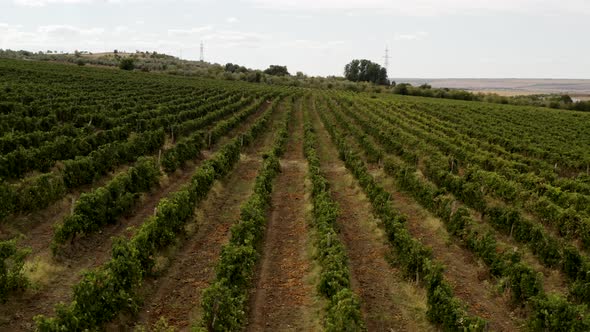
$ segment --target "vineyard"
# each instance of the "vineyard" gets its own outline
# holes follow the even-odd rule
[[[279,86],[16,60],[0,60],[0,331],[82,331],[87,330],[194,331],[590,331],[590,113],[339,90]]]

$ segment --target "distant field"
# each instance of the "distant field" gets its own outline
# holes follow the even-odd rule
[[[435,87],[443,87],[476,91],[497,93],[503,95],[547,94],[554,93],[568,93],[573,95],[590,97],[590,80],[582,79],[428,79],[406,78],[393,79],[397,82],[406,82],[415,85],[419,85],[427,83]]]

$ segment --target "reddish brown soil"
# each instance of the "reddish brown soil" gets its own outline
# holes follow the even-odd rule
[[[303,125],[301,109],[297,109],[293,117],[290,136],[281,164],[281,172],[273,186],[272,208],[262,248],[261,262],[254,282],[255,288],[251,297],[248,331],[310,331],[319,329],[318,313],[314,312],[314,295],[316,291],[308,281],[312,268],[311,259],[306,251],[310,241],[305,214],[306,201],[304,180],[307,172],[307,165],[303,152]]]
[[[333,197],[340,207],[340,216],[338,220],[338,226],[350,260],[349,264],[352,274],[352,281],[353,289],[360,297],[363,317],[369,331],[426,331],[435,329],[426,320],[426,305],[423,291],[416,289],[403,280],[401,272],[390,265],[386,259],[391,249],[385,242],[384,236],[376,226],[378,221],[373,218],[370,204],[357,183],[339,159],[336,148],[332,143],[327,132],[323,127],[318,117],[314,115],[313,121],[317,130],[319,143],[318,154],[321,158],[322,169],[331,186]]]
[[[461,246],[447,233],[442,221],[430,214],[411,198],[397,190],[391,179],[386,179],[381,170],[374,169],[373,173],[380,179],[383,186],[392,194],[393,206],[407,216],[407,226],[413,236],[432,249],[434,259],[445,266],[445,278],[452,287],[456,296],[468,305],[468,311],[489,321],[489,329],[493,331],[516,331],[524,329],[521,313],[510,304],[509,294],[498,293],[494,284],[490,283],[488,268],[482,263],[478,262],[477,258],[467,249]]]
[[[392,194],[393,206],[407,216],[407,225],[412,235],[426,245],[432,248],[434,259],[446,266],[445,277],[452,287],[456,296],[468,305],[468,311],[489,321],[489,328],[494,331],[516,331],[523,328],[523,322],[518,318],[521,314],[511,310],[509,298],[506,294],[497,294],[493,285],[489,283],[488,269],[482,264],[480,264],[470,251],[456,244],[446,231],[441,221],[430,214],[411,198],[397,190],[391,179],[387,177],[377,165],[373,164],[369,166],[376,179]]]
[[[185,243],[175,255],[171,264],[161,277],[146,280],[145,285],[148,289],[147,293],[148,297],[139,315],[138,323],[151,325],[161,317],[167,319],[170,324],[178,328],[189,328],[191,311],[198,306],[201,291],[209,285],[209,281],[214,277],[214,269],[223,244],[227,242],[231,225],[239,218],[239,206],[249,197],[256,175],[256,171],[260,164],[255,158],[250,158],[244,162],[240,162],[234,173],[222,184],[222,188],[213,194],[199,207],[203,214],[203,220],[199,220],[198,231],[187,239]]]
[[[150,326],[162,318],[177,329],[186,330],[199,321],[201,312],[200,306],[202,291],[209,286],[215,275],[215,268],[223,245],[229,240],[230,228],[239,218],[241,204],[246,201],[251,194],[257,172],[261,165],[262,155],[272,144],[274,130],[268,130],[245,151],[236,167],[229,176],[214,188],[207,199],[197,207],[196,231],[185,238],[175,252],[167,257],[170,261],[161,276],[145,280],[143,293],[146,300],[134,323],[119,322],[119,329],[128,328],[135,324]],[[271,122],[276,124],[278,115],[276,111]]]
[[[11,331],[25,331],[34,329],[33,317],[40,314],[53,316],[55,305],[60,302],[70,303],[72,294],[72,288],[81,278],[81,272],[101,265],[111,258],[112,236],[131,236],[137,228],[150,216],[161,199],[170,193],[178,190],[189,181],[196,167],[194,163],[188,163],[185,167],[168,176],[161,182],[160,187],[147,194],[143,195],[141,200],[129,217],[120,219],[117,224],[106,226],[99,232],[77,240],[63,250],[55,259],[52,255],[50,246],[53,235],[53,225],[71,210],[71,197],[78,197],[83,190],[79,190],[73,194],[69,194],[68,198],[41,212],[31,215],[29,219],[23,217],[22,223],[17,227],[26,234],[19,244],[33,248],[28,260],[41,276],[36,280],[37,285],[21,294],[15,294],[9,297],[8,302],[0,308],[0,330],[6,328]],[[235,130],[230,133],[232,137],[246,130],[262,113],[268,107],[264,106],[260,111],[250,117]],[[105,184],[113,175],[109,175],[91,187],[88,185],[88,190]],[[217,144],[211,148],[214,152],[221,144]],[[204,158],[200,157],[195,160],[197,164]],[[27,231],[22,225],[31,225]]]
[[[55,304],[61,302],[69,303],[71,296],[71,289],[81,278],[80,272],[97,267],[105,263],[111,257],[112,237],[120,235],[130,235],[129,227],[137,227],[152,214],[160,199],[172,192],[177,190],[191,178],[193,168],[188,168],[173,175],[167,184],[147,195],[135,212],[132,217],[121,220],[119,224],[106,226],[101,233],[97,233],[75,242],[71,247],[67,248],[67,252],[54,260],[49,247],[53,234],[51,229],[44,233],[40,233],[38,238],[30,242],[36,245],[32,248],[38,248],[33,259],[51,263],[58,271],[48,274],[43,286],[38,292],[34,291],[9,299],[10,306],[7,306],[0,311],[6,323],[12,324],[10,330],[17,330],[13,323],[19,321],[20,328],[27,330],[31,329],[32,317],[39,314],[52,315]],[[41,240],[47,241],[43,247],[39,245]],[[30,235],[35,236],[36,231]]]

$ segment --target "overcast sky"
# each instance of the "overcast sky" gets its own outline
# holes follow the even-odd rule
[[[291,73],[299,71],[312,75],[341,75],[345,64],[355,58],[365,58],[382,63],[386,44],[390,50],[389,74],[393,77],[423,77],[434,78],[453,77],[590,78],[590,1],[584,0],[216,0],[0,0],[0,48],[67,51],[80,50],[97,51],[118,49],[130,51],[143,50],[163,52],[187,59],[199,59],[199,41],[205,43],[205,60],[224,64],[228,62],[238,63],[253,68],[265,68],[271,64],[287,65]]]

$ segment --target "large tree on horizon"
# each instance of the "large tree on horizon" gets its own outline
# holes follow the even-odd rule
[[[382,67],[378,64],[366,59],[355,59],[345,66],[344,71],[344,75],[346,79],[352,81],[357,82],[361,81],[370,82],[381,85],[389,85],[389,81],[387,76],[387,72],[386,68]]]

